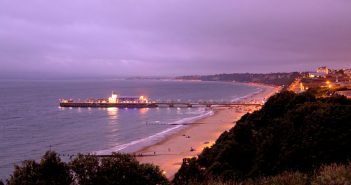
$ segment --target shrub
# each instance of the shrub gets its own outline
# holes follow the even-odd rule
[[[256,182],[253,184],[262,185],[307,185],[308,183],[308,176],[305,174],[304,174],[297,172],[284,172],[284,173],[274,176],[269,177],[265,177],[261,178]]]
[[[317,171],[316,176],[312,184],[315,185],[350,185],[351,183],[351,165],[343,165],[331,164],[333,165],[323,166]]]

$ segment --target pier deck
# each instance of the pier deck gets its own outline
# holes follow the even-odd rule
[[[64,103],[60,102],[60,107],[83,107],[100,108],[98,107],[105,108],[111,107],[124,108],[158,108],[156,107],[162,108],[164,107],[169,108],[167,107],[174,108],[185,107],[189,108],[196,107],[214,107],[212,106],[220,107],[224,107],[245,106],[262,106],[262,104],[255,103],[251,103],[229,102],[162,102],[140,103],[98,103],[78,102],[74,102]]]

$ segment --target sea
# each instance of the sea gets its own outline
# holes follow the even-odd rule
[[[239,83],[229,82],[176,81],[172,80],[134,80],[116,79],[114,80],[46,80],[35,81],[25,80],[0,81],[0,179],[7,179],[14,169],[14,165],[20,165],[21,161],[30,159],[37,160],[48,150],[54,150],[62,157],[72,156],[78,153],[110,154],[114,152],[126,152],[131,153],[158,142],[169,135],[180,130],[193,121],[213,114],[211,110],[203,107],[193,108],[128,108],[59,108],[59,98],[70,98],[78,100],[84,100],[90,98],[108,98],[113,90],[121,96],[144,96],[155,101],[238,101],[242,98],[257,93],[263,89]]]

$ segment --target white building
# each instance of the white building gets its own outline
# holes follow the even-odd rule
[[[319,73],[326,74],[326,76],[329,72],[329,71],[328,67],[324,66],[320,67],[317,68],[317,73]]]
[[[118,103],[118,95],[114,92],[112,92],[112,96],[108,98],[108,103]]]

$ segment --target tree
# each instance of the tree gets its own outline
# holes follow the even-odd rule
[[[72,178],[70,174],[69,168],[67,164],[61,161],[60,157],[58,157],[57,153],[53,151],[47,151],[40,161],[39,168],[41,176],[40,180],[44,182],[44,184],[58,185],[69,184],[72,182]]]
[[[100,172],[99,159],[96,157],[92,155],[83,155],[79,154],[74,160],[70,162],[70,168],[74,173],[74,175],[75,181],[82,185],[92,185],[96,184],[100,181],[99,172]]]
[[[72,181],[69,170],[68,166],[63,162],[62,163],[60,159],[55,152],[51,151],[47,151],[41,160],[39,164],[32,160],[23,161],[22,166],[15,166],[15,169],[8,182],[9,185],[20,185],[24,184],[29,185],[35,184],[48,185],[66,185],[71,183]]]
[[[196,158],[185,158],[187,159],[183,159],[183,162],[181,167],[177,173],[176,172],[175,177],[173,183],[176,185],[188,184],[192,182],[193,181],[200,181],[204,179],[204,173],[203,175],[204,169],[203,171],[197,162],[196,163]]]
[[[72,184],[83,185],[94,185],[98,184],[111,185],[122,185],[126,184],[143,185],[169,184],[169,182],[158,167],[151,164],[140,164],[135,158],[130,155],[126,154],[113,153],[112,156],[106,157],[100,157],[93,155],[84,155],[80,154],[68,164],[62,161],[54,151],[47,151],[39,163],[32,160],[24,161],[20,167],[16,165],[13,173],[8,181],[8,185],[68,185]]]
[[[96,156],[92,155],[79,155],[70,163],[70,167],[74,174],[75,180],[78,184],[83,185],[90,185],[97,184],[112,185],[127,184],[144,185],[151,184],[149,185],[160,184],[168,184],[167,180],[158,167],[150,164],[141,164],[133,157],[127,154],[114,153],[111,157],[106,157],[100,158]]]
[[[11,174],[8,184],[11,185],[17,185],[24,184],[33,185],[38,184],[40,177],[39,166],[35,161],[31,160],[27,160],[27,161],[22,162],[22,166],[15,165],[15,169],[14,171],[12,176]]]

